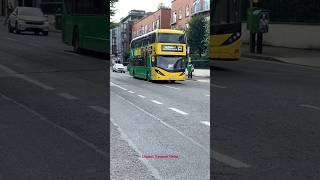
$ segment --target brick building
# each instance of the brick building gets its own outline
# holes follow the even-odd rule
[[[150,14],[147,16],[134,23],[132,27],[132,37],[134,38],[142,35],[152,31],[156,29],[171,29],[170,23],[171,15],[171,9],[166,8],[162,8],[155,12]]]
[[[174,29],[185,29],[189,27],[189,23],[188,23],[192,16],[196,15],[201,14],[205,15],[208,19],[210,16],[210,0],[173,0],[171,3],[171,28]]]

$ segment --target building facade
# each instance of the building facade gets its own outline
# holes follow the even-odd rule
[[[174,29],[178,29],[183,30],[188,28],[189,26],[189,20],[190,20],[192,16],[201,14],[205,15],[209,20],[210,16],[210,0],[173,0],[171,3],[171,28]]]
[[[169,29],[171,28],[170,23],[171,13],[171,9],[167,8],[161,8],[155,12],[148,15],[133,24],[132,29],[132,37],[134,38],[142,35],[152,31],[156,29]]]
[[[142,18],[147,14],[145,11],[141,10],[131,10],[126,17],[122,18],[118,24],[119,25],[110,31],[111,46],[111,54],[118,57],[122,58],[125,55],[129,50],[130,43],[132,39],[132,28],[133,22],[134,22]],[[122,59],[120,60],[123,61]]]

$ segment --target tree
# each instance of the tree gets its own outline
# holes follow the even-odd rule
[[[113,17],[114,16],[116,11],[114,6],[115,4],[116,3],[120,0],[110,0],[110,17]],[[111,22],[110,27],[111,30],[113,28],[117,25],[113,22]]]
[[[163,9],[170,8],[168,7],[162,2],[160,3],[159,4],[157,8],[158,10]]]
[[[192,53],[196,53],[201,57],[204,52],[206,52],[208,45],[208,32],[207,21],[203,15],[193,16],[192,18],[189,22],[189,27],[186,31],[188,39],[188,42],[190,46],[190,52]]]
[[[116,10],[114,9],[115,7],[114,8],[115,3],[116,3],[120,0],[110,0],[110,15],[111,17],[114,16]]]

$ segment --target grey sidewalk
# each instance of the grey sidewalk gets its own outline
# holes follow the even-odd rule
[[[210,78],[210,69],[194,69],[193,76],[198,77],[206,78]]]
[[[257,54],[249,53],[249,45],[247,44],[243,44],[241,49],[243,58],[244,57],[254,58],[257,59],[270,60],[288,63],[293,64],[301,65],[305,66],[318,67],[320,68],[320,51],[314,50],[297,49],[291,48],[276,47],[270,46],[264,46],[263,49],[263,54]]]

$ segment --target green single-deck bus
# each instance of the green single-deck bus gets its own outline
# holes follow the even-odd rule
[[[103,53],[108,53],[109,41],[108,31],[109,29],[109,18],[107,15],[107,2],[103,0],[64,0],[64,4],[62,22],[62,28],[63,32],[62,34],[63,42],[69,45],[73,46],[74,51],[78,52],[82,49],[90,50]]]

